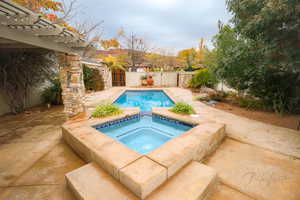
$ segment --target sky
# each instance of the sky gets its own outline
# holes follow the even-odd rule
[[[207,46],[212,48],[211,39],[218,31],[218,20],[227,23],[231,16],[226,9],[225,0],[137,0],[108,0],[104,1],[94,0],[78,0],[81,7],[80,17],[92,22],[103,21],[103,38],[108,38],[115,37],[117,32],[123,27],[128,32],[134,32],[140,37],[144,38],[154,47],[158,47],[167,49],[173,52],[188,48],[196,48],[201,38],[204,38]]]

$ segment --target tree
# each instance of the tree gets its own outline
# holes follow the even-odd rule
[[[241,1],[235,0],[227,0],[228,9],[232,12],[233,16],[232,20],[233,27],[226,25],[219,24],[219,33],[215,36],[214,41],[215,49],[211,55],[216,61],[215,68],[218,75],[228,83],[231,87],[261,99],[266,105],[271,107],[276,111],[281,113],[285,111],[292,112],[296,110],[300,107],[300,64],[300,47],[299,29],[300,23],[299,18],[300,12],[299,2],[295,1],[279,0],[275,1],[269,0],[257,0],[259,1],[245,0]]]
[[[119,43],[118,39],[114,38],[106,40],[101,40],[100,42],[102,47],[106,50],[110,49],[111,48],[116,48],[120,47],[120,43]]]
[[[139,64],[142,63],[144,61],[144,57],[149,50],[149,46],[146,44],[145,39],[138,37],[135,33],[131,32],[132,33],[128,34],[122,29],[121,29],[118,34],[120,38],[120,46],[128,51],[127,54],[127,62],[130,67],[136,68],[138,63]],[[126,55],[122,55],[125,56],[126,56]]]
[[[118,69],[125,70],[122,65],[121,62],[120,64],[117,58],[110,55],[108,56],[103,58],[103,62],[108,68],[112,70],[114,69]]]
[[[31,10],[35,12],[41,13],[47,11],[55,11],[53,12],[61,11],[59,12],[63,11],[62,3],[60,1],[52,0],[12,0],[16,3],[22,6],[26,7]]]
[[[193,48],[189,49],[186,49],[179,52],[177,57],[178,57],[179,60],[182,60],[183,63],[185,63],[186,67],[191,67],[197,64],[197,51]]]
[[[232,21],[238,33],[251,40],[256,43],[259,47],[257,50],[261,51],[264,56],[264,64],[270,67],[279,69],[300,71],[300,33],[299,29],[300,25],[300,4],[299,0],[259,0],[255,1],[251,0],[227,0],[228,10],[233,13]]]

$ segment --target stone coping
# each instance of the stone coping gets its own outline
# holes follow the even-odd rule
[[[87,162],[95,162],[105,170],[112,176],[123,184],[138,196],[143,199],[188,163],[192,160],[196,160],[200,161],[218,146],[225,136],[223,124],[218,124],[204,119],[196,120],[189,116],[183,116],[172,113],[165,108],[153,109],[153,113],[159,115],[175,119],[190,124],[196,125],[195,127],[175,138],[167,142],[158,148],[146,155],[142,155],[132,150],[123,144],[104,134],[103,134],[91,126],[120,119],[126,117],[138,114],[139,108],[126,108],[122,115],[113,116],[100,119],[96,119],[92,118],[88,119],[69,121],[63,125],[63,138],[74,150],[81,157]]]

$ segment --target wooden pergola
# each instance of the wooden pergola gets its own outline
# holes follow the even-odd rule
[[[85,49],[88,48],[88,42],[78,34],[74,33],[59,25],[55,24],[39,15],[24,7],[18,5],[8,0],[0,0],[0,50],[9,51],[17,51],[21,49],[30,51],[35,50],[35,51],[50,50],[56,52],[59,57],[60,73],[60,78],[63,91],[63,97],[66,114],[70,117],[74,116],[84,111],[83,101],[84,91],[82,68],[80,61],[80,57]]]

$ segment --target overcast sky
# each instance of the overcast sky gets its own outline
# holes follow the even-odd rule
[[[226,9],[225,0],[166,0],[108,0],[104,1],[94,0],[79,0],[84,9],[80,14],[81,17],[85,16],[88,20],[95,21],[104,21],[104,38],[108,38],[116,36],[117,31],[123,26],[128,32],[132,31],[151,42],[154,46],[166,48],[176,51],[187,48],[196,47],[201,37],[205,39],[208,46],[212,37],[218,32],[217,23],[219,19],[223,22],[228,22],[230,15]]]

